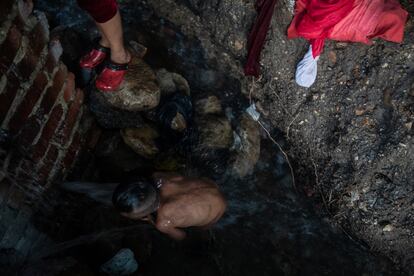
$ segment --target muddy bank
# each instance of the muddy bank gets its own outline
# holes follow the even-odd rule
[[[166,68],[181,73],[190,83],[196,95],[215,94],[237,113],[247,107],[247,100],[233,101],[234,97],[248,96],[251,91],[253,98],[259,101],[273,127],[283,130],[290,145],[288,152],[294,162],[298,188],[319,206],[320,215],[327,216],[332,224],[338,223],[369,248],[392,259],[408,272],[413,271],[414,256],[413,179],[413,160],[414,152],[412,124],[413,119],[414,41],[412,20],[407,29],[404,43],[400,45],[378,41],[372,46],[328,42],[320,61],[317,81],[311,89],[300,89],[294,82],[295,66],[306,50],[306,43],[300,40],[288,41],[284,33],[291,19],[289,0],[278,3],[262,59],[262,77],[251,90],[251,83],[243,77],[241,67],[246,55],[246,37],[255,15],[253,2],[229,1],[225,0],[206,3],[192,0],[168,1],[150,0],[140,4],[121,0],[128,35],[153,49],[147,61],[154,67],[167,64]],[[271,226],[253,227],[265,222],[257,217],[272,217],[275,221],[284,214],[278,202],[290,194],[281,187],[274,188],[273,202],[232,227],[245,229],[233,240],[226,241],[227,234],[221,236],[223,248],[233,248],[228,253],[222,248],[222,254],[234,255],[234,248],[251,248],[249,244],[241,245],[236,242],[259,235],[257,231]],[[284,237],[276,234],[285,232],[275,228],[265,230],[274,242],[264,239],[257,242],[257,253],[267,244],[272,244],[267,262],[277,261],[274,270],[286,267],[285,273],[301,273],[294,270],[298,263],[290,259],[303,260],[293,253],[299,250],[302,242],[282,248],[282,252],[273,250],[288,242],[291,236]],[[76,21],[65,21],[64,11],[73,13],[73,6],[59,4],[66,9],[54,16],[56,23],[78,26],[87,31],[92,25],[79,14]],[[263,181],[246,181],[228,187],[230,194],[241,186],[250,184],[267,191]],[[250,191],[241,189],[234,202],[251,201]],[[293,236],[301,236],[305,232],[318,236],[308,229],[298,227],[299,231]],[[310,252],[306,256],[326,251],[331,252],[326,246]],[[346,254],[364,254],[358,249],[345,249]],[[286,207],[306,199],[298,198],[293,203],[288,200],[281,204]],[[232,269],[222,263],[218,266],[223,273]],[[335,273],[334,267],[339,263],[331,263],[326,273]],[[304,240],[305,244],[319,243],[320,238]],[[315,259],[306,261],[308,271],[315,271],[311,264]],[[362,273],[366,268],[359,267],[347,273]],[[282,220],[282,224],[289,228],[296,223]],[[317,267],[330,259],[321,257],[321,261],[316,261]],[[370,259],[368,267],[379,261]],[[56,7],[43,7],[52,12]],[[379,271],[368,269],[369,273],[375,274]],[[318,195],[321,190],[324,200]]]
[[[278,126],[285,131],[292,146],[290,154],[302,168],[296,172],[305,177],[315,178],[315,182],[311,189],[321,190],[328,208],[332,214],[331,220],[339,223],[364,242],[373,250],[388,256],[408,271],[414,272],[414,181],[414,145],[412,124],[414,120],[414,31],[412,19],[407,25],[404,43],[400,45],[377,40],[373,46],[329,42],[319,63],[317,82],[311,89],[302,89],[295,85],[293,81],[296,63],[306,49],[300,41],[288,41],[280,34],[287,26],[289,19],[277,16],[273,22],[268,44],[263,54],[263,78],[256,91],[256,96],[269,112],[273,125]]]

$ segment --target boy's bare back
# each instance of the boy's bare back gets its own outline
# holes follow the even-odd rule
[[[206,179],[190,178],[169,174],[155,174],[155,178],[161,179],[162,185],[160,189],[160,206],[158,210],[157,217],[156,226],[158,230],[167,234],[176,239],[181,239],[185,238],[185,232],[179,228],[184,228],[193,226],[200,227],[207,227],[212,225],[217,222],[224,213],[226,208],[226,203],[216,184],[210,180]]]

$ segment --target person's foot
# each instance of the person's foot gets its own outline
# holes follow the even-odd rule
[[[112,50],[111,53],[111,61],[117,64],[126,64],[130,62],[131,60],[131,55],[129,51],[125,49],[121,49],[123,50],[117,51]]]
[[[81,58],[80,63],[80,67],[86,69],[92,69],[94,68],[103,62],[110,53],[110,48],[107,47],[99,42],[100,43],[96,42],[95,45],[91,51]]]
[[[96,81],[96,87],[100,90],[104,92],[115,91],[119,89],[124,79],[126,73],[128,69],[128,64],[131,60],[131,54],[126,50],[118,52],[111,51],[111,60],[105,67],[98,77]]]

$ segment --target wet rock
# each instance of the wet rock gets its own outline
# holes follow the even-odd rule
[[[233,171],[237,176],[242,177],[247,175],[252,172],[260,156],[260,133],[258,125],[251,117],[244,113],[241,118],[240,125],[239,129],[237,130],[237,134],[240,138],[240,148],[235,151],[232,157],[231,166]]]
[[[146,125],[139,128],[128,128],[121,130],[121,134],[124,142],[133,150],[138,154],[143,157],[151,159],[155,157],[159,153],[159,149],[155,141],[159,136],[157,130],[152,127],[148,125]]]
[[[171,121],[171,123],[170,125],[172,130],[178,131],[180,132],[184,131],[187,127],[187,123],[183,115],[182,114],[177,112],[176,114]]]
[[[189,96],[179,93],[175,93],[172,97],[168,97],[164,102],[160,108],[158,114],[159,121],[163,126],[166,130],[172,130],[178,132],[183,132],[187,127],[192,118],[192,106],[191,99]]]
[[[233,142],[233,137],[231,125],[228,119],[224,116],[210,114],[202,117],[197,117],[195,121],[197,126],[197,131],[198,137],[197,142],[192,150],[192,161],[202,172],[202,174],[209,175],[210,178],[218,177],[226,171],[227,167],[227,162],[230,152],[230,148]]]
[[[144,122],[140,113],[123,110],[117,108],[110,104],[106,99],[102,92],[98,91],[96,89],[91,91],[89,99],[89,107],[92,112],[100,125],[104,128],[112,129],[117,128],[138,127],[143,126]]]
[[[157,83],[155,74],[151,68],[141,59],[135,56],[134,56],[129,66],[129,68],[124,81],[121,87],[118,91],[102,93],[102,94],[108,103],[115,108],[135,112],[149,110],[154,108],[159,104],[160,98],[160,89]]]
[[[233,138],[232,129],[229,121],[224,116],[220,116],[210,115],[197,119],[198,129],[200,137],[200,147],[204,148],[215,149],[224,149],[229,148],[232,144]]]
[[[109,275],[114,276],[132,275],[138,268],[138,264],[136,260],[133,252],[128,248],[124,248],[119,251],[114,257],[101,266],[101,271]]]
[[[133,51],[136,56],[142,59],[146,54],[148,49],[143,45],[135,41],[129,41],[129,45],[130,47]]]
[[[212,114],[221,114],[223,110],[222,111],[222,106],[220,100],[215,96],[209,96],[209,97],[198,100],[195,105],[195,111],[196,113],[201,115]]]
[[[166,69],[162,68],[156,72],[157,81],[161,91],[161,95],[162,97],[169,96],[177,92],[179,92],[189,96],[190,94],[190,89],[189,85],[187,81],[184,77],[179,74],[167,71]]]

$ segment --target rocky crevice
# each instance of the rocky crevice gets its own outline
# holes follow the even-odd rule
[[[412,135],[414,84],[413,26],[412,19],[407,24],[404,43],[400,45],[378,41],[373,46],[328,42],[320,61],[317,83],[310,89],[299,88],[294,82],[295,66],[306,50],[306,43],[302,40],[287,41],[286,30],[292,16],[292,1],[280,1],[277,5],[266,45],[262,55],[262,78],[252,81],[243,77],[242,66],[246,52],[246,38],[255,15],[253,2],[241,2],[225,0],[206,3],[192,0],[172,1],[149,0],[140,4],[120,0],[127,34],[150,48],[147,59],[148,63],[158,69],[163,65],[169,70],[179,72],[190,83],[192,97],[206,101],[206,96],[215,95],[222,103],[222,109],[214,107],[209,119],[199,120],[199,126],[210,120],[227,120],[229,107],[238,119],[248,105],[246,98],[251,97],[257,103],[267,126],[282,129],[289,144],[288,152],[294,164],[298,188],[311,200],[323,208],[315,208],[323,216],[328,209],[328,220],[334,224],[339,223],[346,231],[367,244],[367,248],[389,257],[407,272],[413,271],[413,208],[413,142]],[[261,189],[269,189],[281,198],[296,198],[283,186],[284,196],[256,180],[256,185]],[[229,131],[228,123],[220,123],[223,140],[214,142],[214,146],[226,144]],[[268,165],[259,162],[255,168],[263,172]],[[254,135],[246,140],[255,144],[258,136],[256,129]],[[120,127],[126,120],[121,119],[112,125]],[[132,119],[140,125],[141,117]],[[197,151],[203,157],[204,148]],[[83,27],[90,25],[78,23]],[[277,247],[279,241],[273,241]],[[250,169],[242,174],[247,175]]]

